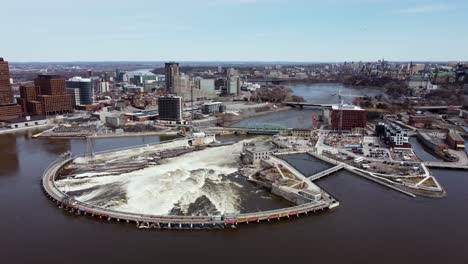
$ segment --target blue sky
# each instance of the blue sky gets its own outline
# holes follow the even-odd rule
[[[373,61],[383,58],[395,61],[402,60],[463,61],[468,60],[468,1],[464,0],[248,0],[172,0],[168,1],[154,0],[29,0],[0,0],[1,23],[0,28],[0,55],[11,61],[162,61],[170,60],[185,61],[302,61],[306,62],[325,61]]]

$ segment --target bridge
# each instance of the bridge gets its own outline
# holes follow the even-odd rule
[[[291,130],[291,128],[288,128],[282,125],[280,125],[272,123],[259,123],[251,127],[231,127],[224,129],[227,131],[232,131],[237,132],[242,134],[263,135],[275,135],[283,131]]]
[[[308,177],[308,178],[310,181],[314,181],[319,179],[336,172],[344,168],[345,167],[344,164],[339,164],[326,170],[320,172],[314,175]]]
[[[319,104],[303,102],[284,102],[285,105],[292,107],[300,107],[301,109],[304,107],[309,107],[326,108],[330,108],[334,105],[332,104]]]
[[[459,109],[463,106],[447,106],[441,105],[443,106],[417,106],[413,107],[413,109],[418,110],[442,110],[455,109]]]

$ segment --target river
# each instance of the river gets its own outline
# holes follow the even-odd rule
[[[65,151],[83,152],[87,147],[82,140],[54,140],[30,138],[34,131],[0,136],[0,208],[2,215],[0,226],[2,257],[7,263],[126,263],[149,262],[174,263],[225,262],[249,263],[253,262],[286,263],[293,261],[302,262],[337,263],[465,263],[468,259],[466,248],[468,213],[466,209],[467,199],[468,178],[465,172],[437,170],[433,173],[449,193],[444,199],[411,198],[346,172],[340,172],[320,180],[318,184],[339,200],[341,205],[334,210],[280,222],[242,225],[237,229],[229,229],[221,231],[165,231],[136,229],[134,225],[106,221],[73,215],[58,208],[43,194],[39,183],[43,169],[59,155]],[[96,149],[101,150],[160,141],[159,137],[140,138],[102,139],[96,141]],[[300,157],[290,161],[306,172],[312,172],[325,165],[312,162]]]
[[[293,94],[304,98],[306,102],[321,104],[338,104],[339,101],[336,95],[340,90],[343,95],[343,99],[344,103],[351,104],[353,99],[358,96],[370,96],[383,95],[382,88],[366,87],[359,87],[347,86],[342,84],[324,83],[322,84],[287,84],[285,86],[291,89]],[[280,112],[247,118],[234,124],[235,127],[245,127],[249,128],[266,125],[280,126],[286,128],[313,128],[313,115],[321,116],[322,110],[306,107],[303,109],[292,109]]]
[[[338,104],[340,99],[335,95],[341,92],[344,103],[351,104],[353,99],[360,96],[369,96],[373,97],[377,95],[384,95],[383,88],[371,87],[349,86],[337,83],[320,83],[316,84],[286,84],[285,86],[291,89],[294,95],[300,96],[304,98],[306,102],[321,104]]]

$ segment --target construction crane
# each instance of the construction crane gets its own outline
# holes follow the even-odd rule
[[[342,97],[362,97],[362,95],[353,95],[347,94],[345,95],[341,93],[341,88],[336,94],[332,94],[332,96],[337,96],[339,101],[338,103],[339,109],[339,124],[338,129],[340,134],[342,133],[343,115],[343,111],[344,101]]]

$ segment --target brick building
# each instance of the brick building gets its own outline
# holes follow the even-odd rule
[[[30,100],[31,104],[28,103],[32,110],[38,111],[40,110],[42,112],[32,112],[35,114],[49,115],[54,114],[61,114],[65,113],[72,112],[72,97],[67,93],[66,88],[66,83],[64,79],[59,76],[55,75],[39,75],[34,82],[36,86],[36,91],[39,92],[37,96],[37,101],[40,102],[40,108],[35,101],[31,101]]]
[[[457,150],[464,150],[465,148],[465,144],[464,140],[459,134],[455,133],[451,132],[453,133],[448,133],[447,138],[447,142],[450,148]]]
[[[427,128],[431,127],[433,119],[431,116],[423,115],[425,114],[415,114],[409,116],[409,124],[415,127],[420,128]]]
[[[359,107],[350,105],[344,105],[340,108],[338,105],[334,105],[330,111],[329,109],[329,117],[328,117],[331,128],[331,130],[339,130],[340,122],[340,112],[342,112],[342,130],[349,131],[353,130],[355,128],[365,128],[367,123],[367,111]]]
[[[10,83],[9,67],[8,62],[4,61],[4,59],[0,57],[0,121],[4,121],[16,119],[21,117],[22,109],[20,105],[14,103],[13,95]]]

